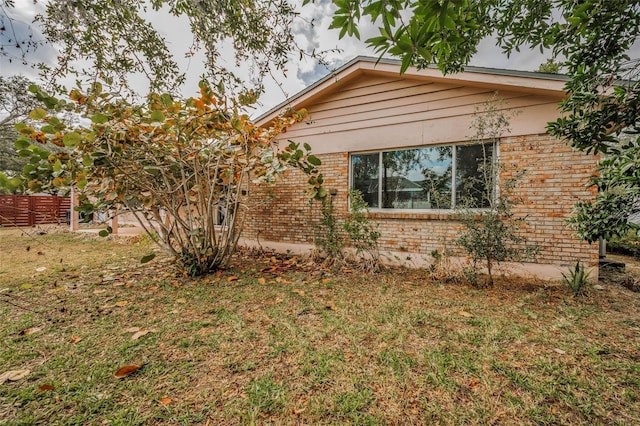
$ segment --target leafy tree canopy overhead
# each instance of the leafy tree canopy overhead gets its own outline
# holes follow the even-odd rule
[[[290,27],[299,14],[288,0],[245,0],[241,2],[226,0],[68,0],[33,1],[41,11],[31,26],[44,36],[44,40],[34,41],[33,32],[24,35],[14,32],[11,17],[20,6],[15,0],[0,0],[0,9],[7,23],[0,32],[3,41],[10,39],[25,52],[36,50],[39,42],[55,46],[59,52],[56,65],[40,64],[44,78],[56,87],[74,77],[87,83],[99,80],[111,89],[141,93],[140,76],[148,81],[148,91],[176,93],[186,77],[179,64],[181,55],[204,60],[208,80],[225,82],[228,87],[238,86],[240,82],[226,67],[220,59],[222,54],[233,51],[237,65],[241,63],[245,71],[250,69],[252,86],[247,101],[259,94],[263,77],[274,70],[284,71],[290,53],[299,52]],[[171,52],[173,47],[164,36],[166,28],[160,28],[161,22],[171,20],[185,26],[183,39],[192,42],[186,52]]]
[[[637,41],[640,28],[640,3],[636,0],[400,0],[334,0],[337,9],[331,26],[340,30],[340,36],[359,36],[358,25],[364,19],[379,26],[379,34],[366,41],[379,54],[390,54],[402,59],[402,72],[410,66],[424,67],[434,63],[445,73],[461,71],[477,51],[478,42],[492,35],[507,55],[522,48],[537,48],[549,51],[570,78],[566,85],[567,97],[561,104],[562,117],[547,126],[551,134],[568,141],[575,147],[588,153],[600,153],[616,159],[602,163],[601,174],[607,182],[593,181],[597,188],[607,192],[594,202],[579,205],[576,216],[584,224],[590,217],[599,218],[581,228],[580,235],[589,241],[623,232],[628,225],[625,220],[608,221],[617,205],[632,206],[626,210],[637,210],[640,197],[640,179],[631,171],[640,169],[637,152],[640,130],[640,84],[638,80],[640,59],[629,54]],[[634,142],[620,142],[616,135],[623,133],[631,137]]]

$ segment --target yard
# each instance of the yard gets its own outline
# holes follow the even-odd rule
[[[423,270],[392,270],[369,276],[348,270],[328,271],[303,258],[247,253],[238,256],[232,269],[194,280],[177,276],[163,255],[143,265],[139,260],[154,249],[144,238],[101,239],[88,234],[71,234],[48,228],[39,233],[37,229],[0,229],[0,375],[13,370],[12,377],[0,385],[0,420],[10,424],[377,424],[640,424],[640,295],[612,283],[590,292],[590,297],[576,299],[561,285],[522,279],[500,279],[494,288],[479,290],[465,284],[438,284]]]

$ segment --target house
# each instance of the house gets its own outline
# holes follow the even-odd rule
[[[283,137],[283,144],[288,140],[309,144],[323,163],[321,167],[326,186],[333,195],[336,215],[348,212],[348,188],[360,189],[369,206],[369,219],[379,225],[381,250],[392,258],[418,265],[430,262],[432,251],[457,250],[455,243],[461,226],[455,219],[455,206],[462,190],[460,182],[477,170],[477,158],[487,154],[496,156],[503,167],[502,178],[524,170],[517,189],[523,201],[514,208],[516,215],[528,217],[524,236],[541,249],[535,264],[510,265],[518,273],[532,273],[545,278],[555,278],[578,260],[594,267],[598,262],[598,246],[582,242],[565,224],[575,202],[593,198],[594,194],[586,185],[596,166],[597,158],[575,150],[546,133],[546,124],[559,116],[558,102],[564,98],[565,76],[471,67],[460,73],[445,75],[435,68],[411,69],[400,75],[400,61],[357,57],[336,71],[257,119],[258,125],[267,125],[283,108],[306,109],[309,114],[306,120],[291,127]],[[306,178],[297,171],[290,171],[275,187],[251,189],[252,210],[244,231],[245,243],[283,250],[304,251],[312,248],[320,217],[318,206],[310,203],[305,193]],[[510,120],[511,133],[501,136],[497,145],[469,145],[474,111],[496,93],[506,101],[501,108],[519,113]]]

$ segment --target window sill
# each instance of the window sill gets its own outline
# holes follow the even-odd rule
[[[416,211],[404,210],[369,210],[367,217],[370,219],[395,219],[404,220],[408,219],[421,220],[437,220],[460,221],[462,218],[463,214],[458,211],[452,210],[433,210],[429,211],[423,210]],[[475,209],[472,211],[478,215],[474,216],[477,220],[481,219],[483,213],[488,212],[488,209]]]
[[[371,219],[406,219],[429,220],[459,220],[459,214],[454,211],[422,211],[418,212],[402,211],[369,211],[368,216]]]

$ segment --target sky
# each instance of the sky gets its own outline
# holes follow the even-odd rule
[[[292,28],[298,44],[309,51],[314,49],[318,51],[331,50],[326,56],[331,68],[336,68],[359,55],[376,56],[375,52],[359,40],[352,38],[338,39],[338,30],[328,30],[335,7],[330,0],[318,0],[299,9],[301,16]],[[57,55],[55,48],[48,46],[41,46],[23,56],[22,50],[15,47],[15,42],[12,38],[12,32],[30,35],[32,40],[43,40],[42,35],[33,27],[28,25],[42,8],[42,0],[15,0],[15,8],[5,10],[14,19],[7,19],[0,9],[0,26],[6,29],[0,33],[0,44],[5,55],[0,55],[0,71],[3,76],[22,74],[37,80],[39,71],[32,67],[38,62],[55,63]],[[279,104],[328,74],[332,70],[309,59],[300,60],[297,55],[289,61],[287,75],[275,74],[276,80],[269,79],[265,81],[265,93],[260,99],[260,105],[250,114],[255,117]],[[173,17],[166,13],[150,13],[148,17],[155,27],[166,39],[182,69],[187,75],[187,82],[182,91],[185,96],[196,95],[198,88],[197,84],[204,70],[198,58],[185,59],[184,55],[191,43],[191,38],[185,36],[184,28],[189,26],[187,20]],[[524,51],[507,58],[490,38],[480,43],[477,53],[469,64],[474,66],[531,71],[537,69],[540,64],[546,61],[546,56],[537,51]],[[377,27],[364,24],[360,27],[361,41],[377,34]],[[230,54],[223,57],[229,67],[233,67],[235,61]]]

